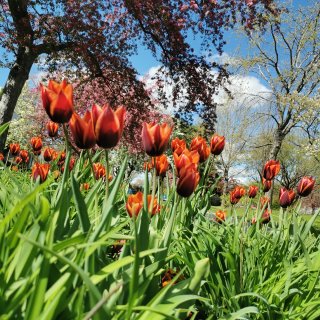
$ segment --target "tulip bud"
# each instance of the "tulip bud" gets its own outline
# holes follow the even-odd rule
[[[55,152],[54,149],[50,148],[51,147],[47,147],[44,149],[43,156],[43,157],[46,162],[50,162],[53,158],[53,153]]]
[[[41,137],[34,137],[32,138],[31,138],[30,142],[33,150],[35,154],[39,154],[39,151],[41,151],[42,145],[42,141]]]
[[[20,145],[17,143],[11,143],[9,146],[10,152],[12,156],[15,156],[19,154],[20,149]]]
[[[231,191],[230,194],[230,203],[233,205],[237,204],[240,200],[240,198],[236,197],[234,191]]]
[[[250,186],[248,192],[248,197],[251,198],[255,198],[259,189],[259,187],[257,186]]]
[[[47,128],[48,135],[51,137],[55,137],[56,136],[58,132],[59,126],[57,123],[50,121],[49,121],[46,126]]]
[[[23,159],[21,157],[17,156],[15,159],[16,164],[18,165],[23,162]]]
[[[45,181],[47,178],[48,173],[50,168],[50,165],[49,164],[45,164],[35,163],[32,168],[32,171],[31,175],[34,181],[36,181],[38,177],[40,177],[40,181],[41,183]]]
[[[295,198],[295,194],[294,190],[288,190],[285,188],[281,188],[280,191],[279,198],[279,202],[281,207],[286,208],[291,205]]]
[[[160,125],[161,124],[150,123],[152,124],[143,123],[142,134],[142,139],[143,147],[146,153],[150,156],[154,157],[159,156],[163,154],[167,147],[168,143],[172,130],[172,128],[168,124],[164,123]]]
[[[94,163],[93,166],[94,171],[95,175],[95,179],[97,180],[106,176],[106,170],[104,166],[100,163]]]
[[[49,80],[48,88],[41,84],[40,86],[41,90],[41,94],[43,106],[50,119],[54,122],[59,123],[67,123],[70,119],[72,115],[73,111],[73,89],[71,84],[68,84],[66,80],[63,80],[60,84],[54,81]]]
[[[190,148],[191,151],[196,150],[198,153],[200,157],[199,161],[201,163],[205,162],[208,158],[210,154],[210,148],[207,144],[205,139],[199,136],[197,137],[196,137],[192,140]]]
[[[189,164],[189,165],[180,169],[179,174],[179,178],[177,184],[177,192],[180,196],[185,197],[189,197],[195,190],[198,184],[200,179],[200,175],[196,168],[195,164]]]
[[[211,149],[211,153],[214,155],[220,155],[222,152],[224,148],[225,144],[225,138],[224,136],[220,136],[215,134],[215,135],[212,136],[210,145]]]
[[[261,208],[265,207],[266,206],[270,203],[270,198],[266,196],[264,196],[260,198],[260,202]]]
[[[29,160],[29,155],[27,150],[21,150],[20,152],[20,156],[25,163],[27,163]]]
[[[216,217],[216,221],[220,223],[223,221],[225,221],[226,217],[226,212],[222,210],[218,210],[215,214]]]
[[[270,180],[274,179],[276,175],[280,172],[280,162],[275,160],[270,160],[265,164],[262,175],[264,179],[269,180]]]
[[[81,184],[80,190],[85,190],[86,191],[90,189],[90,184],[88,183],[85,183]]]
[[[299,196],[304,197],[308,196],[312,191],[314,187],[315,183],[315,179],[314,179],[311,177],[304,176],[300,181],[297,188],[297,192]]]

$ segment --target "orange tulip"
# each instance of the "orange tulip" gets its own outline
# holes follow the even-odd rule
[[[180,196],[185,197],[189,197],[195,190],[198,184],[200,179],[200,175],[195,164],[189,164],[188,166],[184,167],[181,168],[179,172],[179,178],[177,184],[177,192]]]
[[[237,186],[233,189],[232,193],[233,192],[235,198],[241,199],[246,193],[246,191],[243,187]]]
[[[60,123],[67,123],[70,119],[73,113],[73,89],[71,84],[68,84],[66,80],[63,80],[60,84],[52,80],[49,80],[48,87],[43,86],[45,85],[40,84],[41,90],[41,94],[43,106],[47,113],[49,117],[53,122]]]
[[[269,160],[265,165],[263,170],[263,174],[262,174],[264,179],[268,180],[272,180],[280,171],[280,162],[275,160]]]
[[[44,149],[43,156],[43,157],[46,162],[50,162],[53,158],[55,151],[55,150],[49,147],[47,147]]]
[[[70,127],[75,143],[79,149],[89,149],[95,146],[95,142],[96,144],[94,130],[91,114],[88,110],[86,112],[83,118],[82,118],[74,112],[69,123]]]
[[[249,187],[248,193],[248,197],[251,198],[255,198],[259,189],[259,188],[260,187],[256,186],[253,185]]]
[[[176,155],[181,155],[181,154],[186,148],[186,143],[183,139],[175,138],[171,141],[171,146],[172,152],[178,154]]]
[[[199,153],[200,159],[199,158],[200,163],[201,163],[205,162],[208,158],[210,154],[210,148],[207,144],[205,139],[199,136],[197,137],[195,137],[191,142],[190,150],[192,151],[195,150]]]
[[[263,178],[262,179],[263,192],[268,192],[271,188],[272,184],[272,180],[267,180]]]
[[[13,165],[11,168],[12,171],[18,172],[19,171],[18,167]]]
[[[126,207],[128,213],[130,217],[137,217],[143,206],[143,194],[144,193],[140,192],[135,193],[137,194],[129,195],[127,200]],[[157,199],[154,199],[153,203],[151,206],[152,195],[148,195],[147,198],[148,205],[149,211],[151,211],[152,216],[156,214],[160,211],[160,207],[157,202]]]
[[[226,212],[222,210],[218,210],[215,214],[216,217],[216,221],[220,223],[223,221],[225,221],[226,217]]]
[[[300,181],[297,188],[297,192],[299,196],[304,197],[308,196],[312,191],[314,187],[315,183],[315,179],[312,178],[312,177],[304,176]]]
[[[107,149],[115,147],[118,143],[122,135],[124,127],[125,109],[123,106],[118,107],[116,111],[113,111],[109,105],[106,105],[102,108],[96,105],[92,106],[92,119],[94,128],[94,132],[96,137],[96,142],[98,146]]]
[[[4,157],[3,153],[0,152],[0,161],[4,162],[2,161],[4,161]]]
[[[23,159],[19,156],[18,155],[15,159],[16,164],[18,165],[23,162]]]
[[[192,151],[188,151],[190,150],[186,149],[179,155],[174,152],[173,154],[175,166],[177,170],[178,176],[181,169],[181,168],[185,167],[191,164],[193,164],[197,167],[200,158],[199,154],[196,150]]]
[[[36,181],[38,177],[40,177],[40,181],[41,183],[45,181],[47,178],[48,173],[50,168],[50,165],[49,164],[45,164],[35,163],[32,168],[32,171],[31,175],[34,181]]]
[[[210,144],[211,150],[211,152],[213,155],[217,155],[221,154],[224,148],[225,144],[225,138],[224,136],[220,136],[216,134],[212,136]]]
[[[97,180],[106,176],[106,170],[104,166],[100,163],[94,163],[93,166],[94,171],[95,175],[95,179]]]
[[[164,154],[160,156],[155,158],[155,163],[157,177],[158,176],[164,177],[168,169],[169,165],[168,159],[166,155],[164,155]]]
[[[21,150],[19,154],[23,161],[26,163],[29,161],[29,155],[27,150]]]
[[[172,131],[172,127],[165,123],[160,124],[150,123],[152,124],[143,123],[142,134],[142,141],[145,152],[150,156],[154,157],[159,156],[163,154],[167,147],[170,136]]]
[[[279,198],[279,202],[281,207],[286,208],[292,204],[295,198],[295,193],[293,189],[287,190],[286,188],[282,188],[280,189]]]
[[[88,183],[85,183],[81,184],[81,185],[80,189],[83,190],[87,191],[88,190],[90,189],[90,184]]]
[[[10,151],[11,155],[15,156],[19,154],[20,149],[20,145],[17,143],[11,143],[9,146]]]
[[[260,203],[261,207],[267,206],[270,202],[270,198],[266,196],[264,196],[260,198]]]
[[[153,166],[152,162],[144,162],[143,169],[146,170],[150,171],[153,167]]]
[[[230,203],[233,205],[237,204],[240,200],[240,198],[236,197],[234,191],[234,190],[230,192]]]
[[[41,137],[32,137],[30,141],[33,151],[37,153],[38,152],[41,150],[42,146],[42,141]]]
[[[55,137],[56,136],[58,132],[59,126],[57,123],[50,121],[49,121],[46,126],[47,128],[48,135],[51,137]]]

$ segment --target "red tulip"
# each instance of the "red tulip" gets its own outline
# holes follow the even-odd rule
[[[248,193],[248,197],[251,198],[255,198],[259,189],[259,187],[257,186],[253,186],[253,185],[249,187]]]
[[[92,119],[94,128],[94,132],[96,137],[96,142],[98,146],[107,149],[115,147],[118,143],[122,135],[124,127],[125,109],[122,105],[114,112],[108,104],[101,108],[95,104],[92,108]]]
[[[32,137],[30,141],[33,151],[37,153],[38,152],[41,150],[42,146],[42,141],[41,137]]]
[[[187,149],[186,149],[179,155],[174,152],[173,154],[175,166],[177,170],[178,176],[180,171],[182,167],[183,168],[190,165],[190,164],[194,164],[196,167],[196,169],[199,162],[200,157],[198,152],[194,150],[195,151],[190,151]]]
[[[266,206],[270,203],[270,198],[266,196],[264,196],[260,198],[260,203],[262,208]]]
[[[75,164],[75,160],[76,162],[75,158],[71,158],[69,164],[69,172],[72,171],[73,168]],[[64,164],[61,168],[61,172],[63,173],[65,168]]]
[[[155,158],[155,163],[157,177],[158,176],[164,177],[168,169],[169,165],[169,163],[166,155],[162,154],[164,155],[159,156]]]
[[[271,218],[270,219],[271,215],[271,211],[270,211],[267,209],[266,208],[261,217],[261,224],[265,224],[269,223]],[[257,220],[256,217],[253,217],[251,223],[254,224],[258,221]]]
[[[181,154],[186,148],[186,143],[183,139],[175,138],[171,141],[171,146],[172,152],[178,154],[176,155],[181,155]]]
[[[237,186],[233,189],[232,193],[233,192],[235,198],[241,199],[246,193],[246,192],[245,188],[238,186]]]
[[[197,137],[195,137],[191,142],[190,150],[192,151],[195,150],[199,153],[200,159],[199,158],[200,163],[201,163],[205,162],[208,158],[210,154],[210,148],[207,144],[205,139],[199,136]]]
[[[95,175],[95,179],[97,180],[106,176],[106,170],[104,166],[100,163],[94,163],[93,166],[94,171]]]
[[[57,135],[59,126],[57,123],[50,121],[49,121],[46,126],[47,128],[48,135],[51,137],[55,137]]]
[[[230,194],[230,203],[233,205],[237,204],[240,200],[240,198],[237,198],[235,195],[234,191],[231,191]]]
[[[50,165],[49,164],[45,164],[35,163],[32,168],[32,172],[31,175],[34,181],[36,181],[38,177],[40,177],[40,181],[41,183],[45,181],[47,177],[50,167]]]
[[[48,88],[41,84],[41,94],[43,106],[47,113],[49,117],[53,122],[60,123],[67,123],[70,119],[73,113],[73,89],[71,84],[68,84],[66,80],[63,80],[60,84],[52,80],[49,80]]]
[[[15,159],[16,164],[18,165],[23,162],[23,159],[19,156],[18,155]]]
[[[79,149],[89,149],[95,146],[96,141],[92,119],[90,111],[86,111],[86,112],[83,118],[82,118],[74,112],[69,123],[70,127],[75,143]]]
[[[215,214],[216,217],[216,221],[220,223],[223,221],[225,221],[226,217],[226,212],[222,210],[218,210]]]
[[[313,177],[304,176],[300,181],[297,188],[297,194],[298,192],[299,196],[304,197],[308,196],[312,191],[314,187],[315,183],[315,179],[311,178]]]
[[[145,151],[148,155],[153,157],[162,155],[166,149],[168,144],[169,139],[172,131],[172,127],[165,123],[161,124],[157,124],[151,123],[152,124],[143,123],[142,134],[142,140],[143,146]]]
[[[220,136],[216,134],[212,136],[210,145],[211,149],[211,153],[214,155],[218,155],[221,154],[224,148],[225,144],[225,138],[224,136]]]
[[[27,150],[21,150],[20,152],[20,156],[25,163],[27,163],[29,160],[29,155]]]
[[[275,160],[269,160],[265,165],[263,170],[263,174],[262,174],[264,179],[268,180],[272,180],[280,171],[280,162]]]
[[[195,164],[188,164],[190,165],[181,168],[179,172],[179,178],[177,184],[177,192],[180,196],[185,197],[189,197],[195,190],[198,184],[200,179],[200,175],[198,171]]]
[[[280,189],[279,198],[279,202],[281,207],[286,208],[291,205],[295,198],[295,193],[293,189],[287,190],[286,188],[282,188]]]
[[[263,188],[262,188],[265,193],[269,191],[271,188],[272,184],[272,180],[267,180],[263,178],[262,179],[262,184]]]
[[[46,162],[50,162],[53,158],[55,151],[55,150],[49,147],[47,147],[44,149],[43,156],[43,157]]]
[[[87,191],[88,190],[90,189],[90,184],[88,183],[85,183],[81,184],[81,185],[80,189],[83,190]]]
[[[17,143],[11,143],[9,146],[10,151],[11,155],[15,156],[19,154],[20,149],[20,145]]]

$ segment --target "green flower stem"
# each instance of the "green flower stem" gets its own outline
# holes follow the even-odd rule
[[[155,165],[156,161],[155,157],[152,158],[153,165],[153,169],[152,184],[152,193],[151,202],[149,206],[148,211],[151,217],[153,207],[154,199],[155,199],[156,183],[157,185],[156,169]]]
[[[95,180],[95,175],[93,163],[91,153],[89,149],[87,151],[88,157],[92,172],[94,180]]]
[[[105,149],[106,165],[106,199],[108,199],[109,195],[109,156],[108,151],[109,150]]]

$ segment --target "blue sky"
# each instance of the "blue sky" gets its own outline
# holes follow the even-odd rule
[[[137,55],[131,57],[130,59],[133,65],[137,70],[140,75],[144,74],[152,67],[159,65],[159,63],[146,48],[141,45],[138,47],[138,51]],[[236,53],[241,55],[245,55],[248,49],[248,41],[244,38],[240,39],[233,31],[228,31],[225,35],[225,39],[227,43],[224,48],[224,50],[227,54],[232,55]],[[0,68],[0,87],[3,87],[7,78],[9,71],[8,69]],[[312,0],[291,0],[292,4],[296,7],[301,6],[306,6]],[[199,54],[200,48],[200,42],[196,40],[192,40],[192,45]],[[37,74],[38,70],[35,64],[32,69],[31,74]],[[0,49],[0,56],[2,52],[3,54],[3,49]]]

